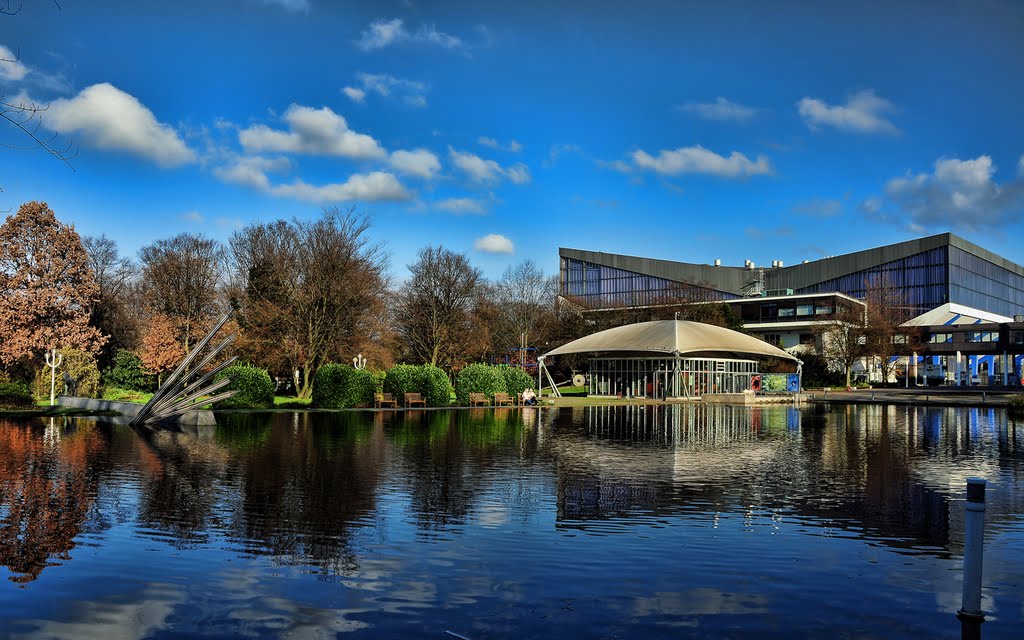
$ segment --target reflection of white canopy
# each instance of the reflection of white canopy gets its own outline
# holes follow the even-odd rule
[[[592,352],[648,352],[670,354],[718,354],[734,357],[762,356],[797,361],[796,357],[757,338],[721,327],[697,322],[674,320],[665,320],[639,323],[609,329],[572,341],[549,352],[545,356]]]

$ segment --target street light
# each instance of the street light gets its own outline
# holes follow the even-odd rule
[[[355,369],[364,369],[366,365],[366,359],[361,353],[354,357],[353,358],[353,365]]]

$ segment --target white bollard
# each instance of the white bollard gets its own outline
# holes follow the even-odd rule
[[[963,565],[963,583],[962,606],[958,613],[961,618],[980,620],[985,618],[981,606],[984,522],[986,481],[981,478],[967,478],[967,494],[965,508],[965,535]]]

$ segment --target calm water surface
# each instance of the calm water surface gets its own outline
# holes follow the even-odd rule
[[[963,529],[962,492],[967,475],[988,479],[983,638],[1021,638],[1024,634],[1024,429],[999,410],[887,407],[738,408],[713,406],[222,415],[216,428],[180,432],[136,430],[83,418],[0,422],[0,638],[374,637],[445,638],[448,630],[469,638],[660,638],[703,637],[958,638]]]

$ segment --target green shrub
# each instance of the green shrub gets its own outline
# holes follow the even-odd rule
[[[267,370],[253,366],[245,365],[233,365],[215,375],[215,380],[221,380],[227,377],[232,379],[232,383],[214,393],[219,393],[232,389],[237,389],[238,393],[232,397],[215,404],[215,408],[221,409],[228,408],[266,408],[273,407],[275,386]]]
[[[452,388],[448,375],[441,368],[428,364],[421,366],[421,392],[427,405],[433,407],[449,407]]]
[[[528,388],[532,388],[536,385],[532,377],[520,368],[511,366],[506,364],[496,366],[503,376],[506,391],[513,399],[522,397],[522,393]]]
[[[66,373],[76,380],[76,393],[77,397],[96,398],[100,396],[100,376],[96,359],[87,352],[71,349],[67,349],[59,351],[62,356],[62,363],[55,371],[55,395],[61,395],[64,389],[63,375]],[[37,372],[33,386],[36,397],[49,401],[51,386],[51,368],[44,364]]]
[[[127,349],[118,349],[115,354],[112,366],[103,372],[102,379],[104,386],[136,391],[152,391],[155,386],[155,376],[144,372],[140,356]]]
[[[1024,395],[1016,395],[1011,397],[1007,406],[1008,413],[1012,416],[1017,417],[1024,417]]]
[[[433,365],[427,364],[420,366],[404,364],[398,364],[389,369],[385,375],[381,388],[383,392],[392,394],[396,400],[401,401],[404,393],[412,392],[421,394],[427,406],[436,407],[444,407],[449,406],[452,389],[448,375],[441,369]]]
[[[414,365],[399,364],[393,366],[387,371],[382,386],[382,391],[393,395],[397,400],[401,401],[402,395],[407,392],[422,392],[421,389],[422,368]]]
[[[456,378],[455,390],[458,403],[464,406],[469,405],[469,393],[483,393],[493,400],[494,393],[506,392],[505,381],[504,377],[498,368],[486,364],[476,363],[468,365],[459,371]]]
[[[367,406],[372,404],[376,385],[376,380],[373,373],[364,369],[357,369],[345,364],[327,364],[320,367],[314,376],[311,406],[323,408],[350,408],[358,406]]]
[[[368,406],[372,406],[373,402],[373,397],[377,389],[377,378],[373,373],[365,369],[354,369],[351,376],[346,398],[347,402],[346,406],[353,407]]]
[[[31,390],[28,385],[23,382],[0,382],[0,408],[21,408],[32,407],[35,401]]]

